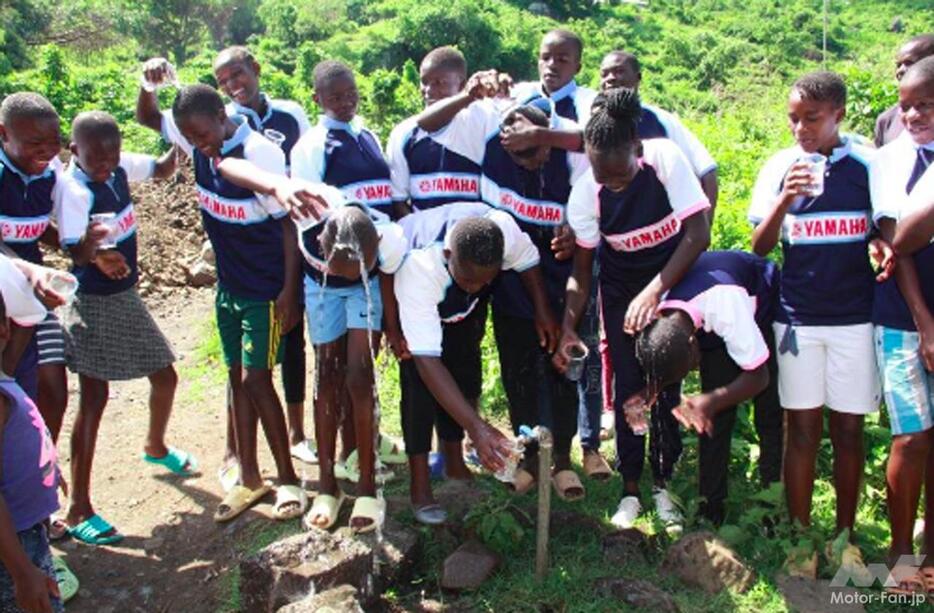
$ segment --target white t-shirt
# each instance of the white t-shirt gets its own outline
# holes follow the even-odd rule
[[[36,297],[32,286],[17,266],[13,264],[12,260],[4,254],[0,254],[0,289],[4,302],[7,316],[20,326],[32,326],[41,322],[45,319],[47,312],[46,308]]]

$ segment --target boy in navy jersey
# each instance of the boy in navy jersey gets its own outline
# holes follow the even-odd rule
[[[583,485],[570,467],[570,446],[575,432],[578,409],[577,386],[554,370],[546,353],[553,351],[556,331],[554,314],[562,309],[564,290],[570,271],[570,256],[573,251],[573,236],[567,226],[565,208],[571,185],[587,168],[586,158],[581,154],[547,146],[535,146],[517,151],[508,149],[503,142],[514,124],[527,123],[543,128],[574,129],[574,124],[562,118],[550,116],[551,101],[541,97],[529,104],[512,108],[503,116],[486,98],[496,95],[500,81],[495,71],[472,75],[464,92],[432,105],[418,116],[419,127],[431,131],[445,129],[436,136],[438,142],[478,163],[481,168],[481,197],[487,204],[510,213],[539,250],[542,272],[548,297],[546,313],[533,303],[517,272],[507,271],[498,278],[493,294],[493,319],[506,391],[510,401],[512,427],[542,423],[551,427],[555,433],[554,482],[558,496],[577,500],[584,495]],[[523,469],[516,483],[517,491],[526,491],[535,482],[532,473]],[[527,454],[527,469],[535,459]]]
[[[755,255],[736,251],[704,252],[678,284],[667,293],[658,308],[658,318],[636,337],[636,355],[643,370],[650,375],[651,396],[659,389],[682,380],[693,368],[699,368],[702,394],[684,399],[674,413],[681,423],[699,432],[699,493],[703,499],[702,514],[718,526],[724,521],[732,432],[739,403],[762,395],[770,384],[774,385],[775,365],[771,327],[778,290],[778,271],[774,264]]]
[[[434,424],[444,453],[446,477],[462,479],[470,475],[463,463],[461,448],[466,428],[484,464],[496,471],[504,438],[476,414],[481,390],[481,347],[486,311],[477,311],[490,291],[490,285],[501,271],[517,270],[535,303],[546,303],[540,272],[538,250],[509,214],[480,203],[453,203],[409,215],[401,222],[411,250],[396,276],[395,288],[406,345],[400,366],[402,420],[411,475],[411,500],[417,521],[427,524],[444,523],[447,512],[433,498],[429,477],[428,453]]]
[[[934,250],[930,240],[929,223],[921,212],[902,222],[911,213],[930,208],[934,193],[934,57],[928,57],[915,64],[904,73],[899,85],[899,103],[905,130],[893,141],[879,150],[871,168],[870,177],[875,219],[884,238],[891,239],[899,226],[895,244],[898,256],[894,277],[877,286],[872,317],[875,328],[876,356],[893,437],[887,469],[887,499],[892,538],[889,552],[890,564],[894,564],[900,556],[913,553],[912,533],[922,486],[926,489],[924,551],[934,552],[934,466],[934,402],[932,382],[934,367]],[[925,593],[934,579],[934,563],[928,555],[919,576],[914,569],[894,568],[893,574],[903,588]],[[919,227],[910,220],[926,222]]]
[[[451,202],[479,200],[480,169],[476,163],[441,145],[428,133],[418,127],[414,116],[394,127],[387,145],[387,155],[392,178],[394,207],[398,218],[412,211],[423,210]],[[422,61],[420,68],[421,90],[426,106],[461,92],[467,80],[466,63],[463,55],[454,47],[439,47],[428,53]]]
[[[289,100],[273,99],[260,90],[261,67],[247,47],[234,46],[220,51],[214,62],[214,75],[220,89],[231,101],[225,107],[228,115],[243,115],[253,129],[279,145],[285,155],[287,172],[289,168],[291,150],[300,138],[310,127],[304,111],[298,103]],[[313,441],[305,437],[304,429],[304,409],[306,378],[303,319],[299,318],[297,325],[283,337],[282,381],[288,416],[290,445],[293,457],[306,462],[316,461]],[[160,113],[156,95],[141,89],[137,110],[141,123],[163,134],[169,143],[179,133],[170,111]],[[231,411],[228,405],[227,448],[225,454],[225,463],[221,470],[222,482],[227,487],[236,481],[236,459]],[[160,83],[165,79],[169,64],[164,58],[155,58],[146,62],[143,69],[144,79],[152,83]],[[231,402],[228,388],[228,404]]]
[[[7,246],[23,259],[38,264],[42,262],[39,240],[54,246],[57,242],[55,232],[49,224],[59,190],[57,175],[60,165],[57,156],[61,147],[59,118],[53,106],[42,95],[21,91],[6,97],[0,107],[0,228],[0,244]],[[48,314],[45,320],[33,329],[24,329],[13,325],[9,355],[17,357],[11,364],[19,364],[13,376],[36,402],[55,439],[60,429],[67,403],[67,391],[61,326],[54,314]]]
[[[363,125],[362,120],[356,115],[359,99],[359,95],[352,70],[345,64],[332,60],[324,60],[314,67],[314,100],[324,111],[316,125],[300,139],[292,153],[292,176],[316,183],[324,183],[340,188],[348,201],[358,202],[388,217],[393,217],[392,190],[389,170],[377,137]]]
[[[895,58],[895,77],[897,82],[901,80],[907,70],[915,63],[929,56],[934,55],[934,34],[927,33],[913,37],[900,47]],[[876,121],[874,132],[874,144],[880,148],[896,139],[903,130],[904,126],[900,113],[900,105],[897,103],[879,115]]]
[[[230,521],[269,492],[260,475],[256,454],[257,414],[261,422],[276,463],[279,479],[274,516],[282,519],[299,516],[308,503],[292,465],[282,408],[271,379],[272,368],[281,360],[280,331],[290,329],[298,312],[298,260],[296,232],[284,209],[268,195],[241,187],[224,174],[224,159],[248,161],[270,174],[285,177],[284,156],[279,148],[251,129],[242,116],[227,117],[220,95],[209,86],[195,85],[181,89],[171,109],[180,133],[174,143],[192,156],[203,222],[216,254],[218,271],[217,322],[233,395],[238,457],[240,464],[240,483],[228,492],[214,516],[217,521]]]
[[[788,105],[788,120],[798,146],[777,153],[763,167],[754,189],[748,218],[755,226],[752,242],[754,253],[765,256],[781,241],[784,257],[779,308],[774,326],[778,355],[780,402],[787,416],[788,430],[784,479],[791,520],[809,527],[816,458],[821,438],[825,406],[830,409],[830,435],[834,451],[834,482],[837,495],[836,531],[853,530],[863,464],[863,423],[865,415],[876,411],[879,403],[878,379],[875,370],[871,317],[874,277],[867,254],[872,206],[869,189],[869,163],[873,152],[838,134],[845,113],[846,85],[836,73],[814,72],[799,78],[791,88]],[[788,572],[813,577],[817,567],[817,552],[803,550],[788,558]],[[823,193],[813,194],[812,168],[804,156],[816,153],[826,156]],[[857,546],[848,544],[843,562],[858,572],[865,573]]]

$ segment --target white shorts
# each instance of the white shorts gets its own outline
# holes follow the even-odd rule
[[[839,412],[864,415],[877,411],[880,401],[880,388],[876,364],[872,323],[837,326],[793,326],[793,338],[786,338],[788,324],[774,323],[776,345],[779,349],[777,357],[780,401],[784,409],[795,410],[812,409],[825,406]]]

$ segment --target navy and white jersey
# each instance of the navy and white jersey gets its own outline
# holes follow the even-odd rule
[[[481,168],[481,199],[491,206],[509,212],[539,250],[546,292],[556,312],[561,312],[572,260],[557,261],[550,245],[556,229],[567,222],[567,204],[572,184],[589,169],[589,163],[583,154],[552,148],[549,157],[541,168],[532,172],[516,164],[502,145],[499,136],[501,115],[494,105],[485,100],[474,103],[459,113],[443,132],[436,137],[443,145],[478,163]],[[505,274],[500,277],[494,295],[494,307],[509,315],[532,319],[534,311],[530,300],[517,274]],[[566,128],[575,125],[571,121],[558,117],[553,119],[553,125]]]
[[[574,186],[568,206],[569,222],[576,235],[577,244],[583,248],[597,249],[601,270],[601,290],[606,299],[616,299],[636,293],[663,268],[682,239],[682,223],[685,219],[708,209],[710,204],[685,156],[673,142],[667,139],[651,139],[643,142],[643,155],[639,162],[640,168],[629,185],[621,191],[615,192],[597,184],[590,170]]]
[[[262,117],[252,109],[231,101],[225,107],[228,116],[240,115],[246,119],[252,129],[265,136],[280,147],[285,155],[287,171],[290,166],[290,152],[302,135],[311,128],[303,108],[297,103],[289,100],[271,99],[265,94],[260,93],[267,110]],[[174,142],[182,138],[170,109],[162,112],[162,136],[168,142]]]
[[[904,132],[891,143],[879,149],[870,170],[870,184],[874,206],[873,217],[876,222],[886,218],[897,221],[914,211],[929,204],[934,195],[934,164],[930,164],[909,192],[907,187],[919,158],[919,149],[926,149],[927,160],[934,159],[934,142],[921,146],[914,143],[909,133]],[[876,284],[872,320],[874,324],[897,329],[911,331],[916,330],[913,319],[893,277],[880,284]],[[929,309],[934,313],[934,244],[931,244],[913,254],[922,294]]]
[[[57,175],[61,168],[61,163],[55,157],[41,175],[29,175],[17,168],[0,146],[0,241],[10,247],[19,257],[34,263],[41,264],[42,257],[38,242],[40,238],[49,226],[59,193]]]
[[[643,104],[641,116],[638,127],[639,137],[644,140],[658,138],[666,138],[674,142],[686,156],[692,167],[697,177],[702,177],[716,168],[716,163],[706,148],[701,142],[690,130],[685,127],[677,115],[656,107]]]
[[[353,281],[342,277],[327,274],[327,262],[324,257],[320,243],[320,237],[329,215],[325,214],[317,223],[305,228],[296,222],[300,250],[303,256],[303,267],[306,277],[314,281],[318,286],[335,287],[349,287],[362,284],[361,278]],[[364,207],[373,222],[379,236],[379,242],[377,254],[377,261],[372,270],[367,272],[370,277],[378,273],[394,274],[401,264],[407,250],[406,240],[401,227],[390,221],[383,215],[375,215]],[[336,210],[346,205],[346,201],[338,187],[320,185],[310,188],[326,200],[330,211]]]
[[[378,140],[374,134],[364,127],[358,116],[350,123],[341,122],[322,115],[318,123],[301,138],[292,152],[292,176],[316,183],[324,183],[340,188],[348,202],[361,202],[374,211],[392,217],[392,191],[389,167],[384,157]]]
[[[443,146],[428,133],[418,127],[415,118],[410,118],[397,125],[391,132],[387,146],[387,154],[392,183],[392,199],[397,202],[410,202],[414,211],[424,210],[452,202],[475,201],[480,199],[480,168],[477,163]]]
[[[204,227],[215,251],[219,285],[236,297],[260,301],[275,300],[284,285],[284,253],[282,219],[288,214],[273,197],[255,193],[232,183],[218,173],[213,160],[207,158],[179,134],[175,141],[193,160],[197,193]],[[230,157],[247,160],[263,170],[278,175],[285,176],[285,158],[281,150],[269,140],[252,130],[244,118],[235,115],[229,119],[239,125],[236,131],[221,147],[221,159]]]
[[[470,217],[486,216],[497,224],[503,234],[504,250],[501,271],[522,272],[540,263],[537,249],[508,213],[491,209],[485,205],[474,203],[453,203],[406,216],[400,221],[411,249],[394,278],[395,294],[398,302],[401,326],[410,351],[415,356],[440,356],[442,352],[443,324],[460,322],[471,313],[480,299],[490,292],[488,287],[473,295],[461,289],[454,281],[448,269],[445,249],[450,250],[451,231],[458,221]]]
[[[583,128],[589,119],[593,102],[597,95],[597,92],[587,87],[579,86],[573,78],[568,84],[548,95],[540,82],[521,82],[513,86],[511,94],[518,104],[525,104],[538,98],[550,98],[557,116],[576,122]]]
[[[680,281],[668,291],[658,306],[658,310],[679,309],[689,314],[698,332],[698,340],[702,348],[709,349],[724,343],[731,358],[744,370],[753,370],[765,362],[770,355],[760,329],[772,322],[780,283],[778,270],[774,263],[753,254],[737,251],[712,251],[702,253]]]
[[[828,156],[822,194],[816,198],[798,197],[791,205],[783,220],[781,240],[784,258],[780,309],[776,320],[794,325],[849,325],[869,322],[871,318],[875,279],[867,254],[871,228],[872,202],[869,187],[869,166],[875,152],[843,137],[843,143]],[[791,166],[807,154],[798,146],[776,153],[761,170],[754,188],[748,216],[753,225],[762,222],[773,208],[783,186],[784,179]]]
[[[123,256],[131,272],[125,279],[111,279],[93,264],[72,267],[72,272],[79,281],[79,291],[86,294],[109,295],[124,291],[134,286],[138,279],[137,250],[137,224],[128,182],[146,180],[152,177],[155,166],[155,158],[147,155],[121,152],[119,164],[106,182],[95,182],[77,165],[74,157],[61,178],[63,184],[61,204],[56,215],[61,243],[65,248],[77,245],[85,237],[91,214],[112,213],[116,216],[112,222],[116,229],[113,238],[117,249]]]

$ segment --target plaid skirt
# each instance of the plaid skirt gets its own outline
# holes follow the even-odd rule
[[[145,377],[172,364],[176,359],[173,349],[150,314],[135,287],[119,293],[105,296],[77,293],[72,303],[62,308],[62,320],[65,333],[65,357],[69,369],[79,374],[106,381],[128,380]]]

